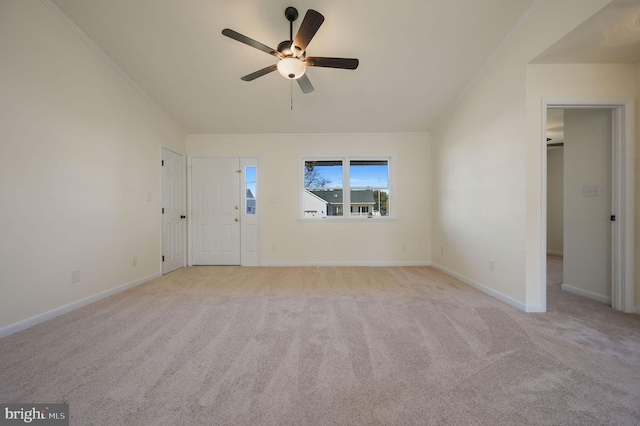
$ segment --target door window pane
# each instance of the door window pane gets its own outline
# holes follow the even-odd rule
[[[245,172],[245,179],[246,183],[245,192],[245,213],[248,215],[255,215],[256,213],[257,180],[256,177],[256,167],[246,167]]]

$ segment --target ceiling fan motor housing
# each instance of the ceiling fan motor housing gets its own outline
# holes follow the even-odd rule
[[[278,52],[282,53],[285,57],[289,57],[293,56],[293,53],[291,49],[292,44],[292,40],[285,40],[278,44],[278,49],[277,47]]]
[[[324,21],[324,16],[315,10],[309,9],[306,13],[295,36],[293,34],[293,23],[299,16],[296,8],[290,6],[285,9],[285,17],[290,22],[290,38],[278,44],[277,50],[228,28],[222,30],[223,35],[273,56],[278,59],[278,63],[266,67],[240,78],[244,81],[251,81],[277,70],[285,78],[291,80],[296,79],[303,93],[307,94],[313,92],[314,88],[305,74],[307,67],[321,67],[354,70],[358,67],[359,59],[347,58],[317,57],[306,57],[306,49],[309,43]]]

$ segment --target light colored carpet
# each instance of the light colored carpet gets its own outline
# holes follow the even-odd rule
[[[549,313],[525,314],[429,267],[367,268],[289,268],[192,267],[179,270],[154,281],[0,340],[0,402],[69,402],[72,425],[307,425],[536,424],[561,425],[640,424],[640,316],[614,312],[607,306],[559,291],[559,283],[549,285]]]

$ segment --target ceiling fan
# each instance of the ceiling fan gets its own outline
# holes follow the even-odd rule
[[[298,11],[293,7],[286,7],[285,16],[290,24],[290,38],[278,44],[278,49],[274,49],[226,27],[221,34],[248,45],[278,58],[277,63],[242,77],[242,81],[251,81],[272,72],[277,69],[282,76],[288,79],[297,81],[303,93],[307,94],[315,91],[305,72],[307,67],[323,67],[354,70],[359,66],[359,59],[347,58],[315,57],[306,57],[306,49],[309,43],[324,21],[324,16],[315,10],[309,9],[306,14],[296,34],[293,38],[293,23],[298,17]]]

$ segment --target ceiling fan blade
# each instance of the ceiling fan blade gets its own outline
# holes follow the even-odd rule
[[[297,79],[298,84],[304,94],[308,94],[314,91],[314,88],[306,74],[303,75],[303,76]]]
[[[255,48],[269,54],[280,58],[283,55],[275,49],[265,45],[239,33],[233,30],[227,28],[222,30],[222,34],[228,37],[245,44]]]
[[[307,47],[309,43],[324,21],[324,16],[315,10],[309,9],[305,16],[293,41],[292,49],[295,56],[300,57]]]
[[[241,80],[246,81],[251,81],[259,77],[263,76],[276,70],[277,68],[277,63],[252,73],[243,77],[241,77]]]
[[[324,67],[344,69],[354,70],[358,67],[359,63],[359,59],[349,58],[340,58],[318,57],[307,57],[304,63],[308,66]]]

